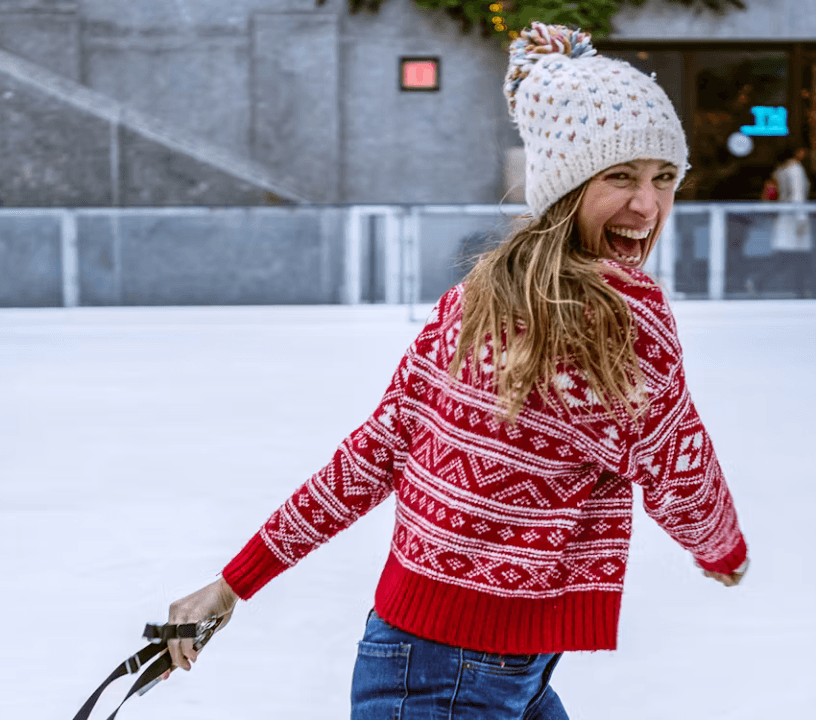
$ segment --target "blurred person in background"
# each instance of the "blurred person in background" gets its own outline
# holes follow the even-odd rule
[[[771,236],[771,248],[773,252],[770,262],[770,273],[771,277],[790,276],[793,289],[798,297],[810,297],[812,290],[812,252],[813,244],[810,219],[804,208],[800,211],[782,211],[774,219]],[[804,147],[789,146],[777,158],[777,165],[772,175],[773,182],[776,187],[776,201],[784,203],[806,203],[811,186],[803,164],[808,152]]]
[[[640,269],[658,239],[687,166],[687,145],[677,114],[657,82],[625,63],[596,55],[587,33],[535,23],[512,43],[504,93],[525,145],[529,222],[481,258],[462,284],[445,293],[402,359],[378,408],[343,441],[330,462],[294,492],[226,566],[218,580],[170,605],[169,623],[187,623],[232,614],[236,605],[395,492],[397,516],[389,553],[359,647],[352,683],[351,712],[353,720],[444,717],[501,720],[563,720],[568,716],[550,681],[563,652],[615,649],[632,524],[633,484],[642,486],[645,511],[690,553],[705,575],[727,586],[738,584],[747,567],[747,550],[731,496],[710,439],[688,394],[674,316],[660,288]],[[191,640],[170,640],[173,664],[188,671],[196,659]]]

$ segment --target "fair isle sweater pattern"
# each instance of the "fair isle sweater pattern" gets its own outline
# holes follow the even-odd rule
[[[242,598],[247,597],[396,491],[396,518],[389,565],[444,588],[456,587],[500,599],[557,600],[573,594],[622,593],[632,526],[632,482],[642,486],[645,510],[706,569],[731,573],[744,560],[746,551],[732,500],[711,442],[686,387],[675,320],[662,293],[644,273],[625,268],[628,280],[609,273],[604,278],[626,298],[637,326],[636,348],[650,401],[650,410],[641,425],[611,421],[577,372],[565,368],[556,379],[579,418],[545,404],[537,392],[531,393],[514,425],[497,421],[488,356],[483,354],[476,379],[466,366],[455,379],[448,373],[462,320],[462,286],[445,293],[400,363],[380,404],[368,420],[343,441],[330,462],[294,493],[225,569],[224,577]]]

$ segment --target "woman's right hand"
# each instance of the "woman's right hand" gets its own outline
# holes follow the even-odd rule
[[[168,624],[177,624],[198,623],[213,617],[224,617],[219,630],[227,624],[239,598],[223,578],[219,577],[216,581],[185,597],[170,604]],[[189,671],[199,655],[193,648],[194,638],[178,640],[168,640],[168,646],[173,666]],[[171,670],[162,675],[164,679],[168,678]]]

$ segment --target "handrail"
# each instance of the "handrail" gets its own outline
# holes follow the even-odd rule
[[[681,213],[695,213],[710,212],[712,208],[719,208],[729,214],[747,214],[752,213],[773,214],[786,211],[803,211],[816,213],[816,202],[787,203],[768,201],[686,201],[675,203],[674,209]]]
[[[371,218],[377,215],[384,251],[385,301],[391,303],[419,303],[423,269],[421,259],[423,219],[447,214],[465,216],[492,215],[499,219],[527,215],[527,206],[520,204],[439,204],[294,205],[271,207],[155,207],[12,208],[0,207],[0,219],[42,217],[55,218],[59,229],[60,268],[56,272],[62,274],[62,302],[66,307],[82,304],[80,289],[82,238],[78,237],[78,219],[85,217],[129,218],[142,216],[177,217],[220,217],[243,213],[270,216],[343,211],[345,223],[341,236],[345,252],[345,263],[342,302],[354,305],[362,300],[360,263],[366,248],[364,244],[367,233],[373,232]],[[708,215],[707,282],[705,296],[716,301],[725,297],[726,264],[728,245],[729,217],[736,215],[775,215],[780,213],[803,212],[816,216],[816,202],[799,203],[718,201],[714,202],[677,202],[665,225],[662,237],[646,264],[646,270],[654,275],[671,296],[684,297],[677,290],[678,218],[691,215]]]

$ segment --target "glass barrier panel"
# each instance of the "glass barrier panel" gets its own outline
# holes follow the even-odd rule
[[[676,219],[675,276],[675,291],[691,297],[708,297],[709,252],[710,241],[709,234],[709,212],[694,212],[692,213],[678,213]]]
[[[496,214],[474,214],[454,211],[449,213],[422,213],[419,220],[420,256],[420,302],[434,302],[451,287],[461,281],[473,266],[479,254],[497,245],[507,237],[513,226],[513,218]]]
[[[803,298],[816,296],[816,270],[814,266],[814,232],[816,228],[816,219],[812,213],[801,211],[785,211],[771,214],[761,213],[729,216],[729,248],[734,247],[731,253],[732,261],[726,280],[733,289],[732,296],[772,298]]]

